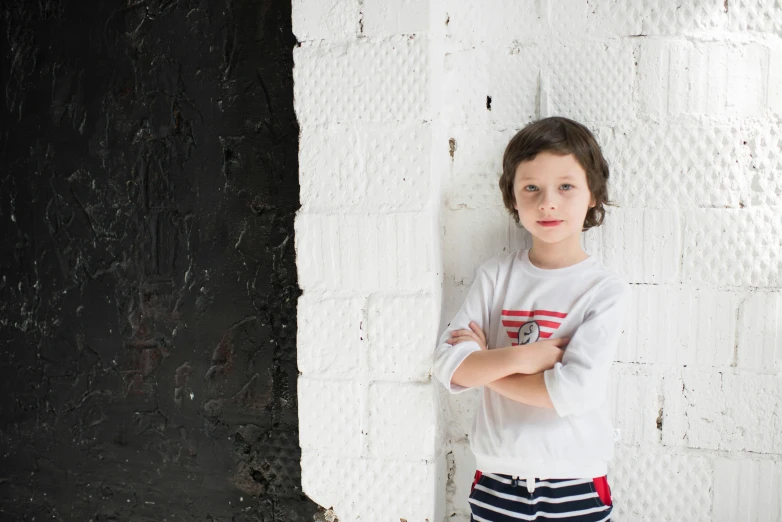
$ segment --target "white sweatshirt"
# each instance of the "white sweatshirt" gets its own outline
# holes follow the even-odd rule
[[[478,470],[530,478],[592,478],[606,475],[608,462],[613,458],[613,432],[607,398],[610,367],[614,358],[630,296],[630,285],[592,256],[574,265],[558,269],[542,269],[530,264],[527,248],[491,259],[479,267],[476,277],[461,308],[442,335],[434,353],[434,377],[455,394],[469,389],[450,382],[454,371],[469,354],[480,349],[477,343],[470,341],[453,346],[445,343],[453,329],[469,329],[469,321],[475,321],[486,334],[489,349],[530,343],[549,338],[571,337],[560,364],[544,372],[544,381],[555,409],[535,407],[511,400],[485,386],[470,434],[470,447],[475,456]]]

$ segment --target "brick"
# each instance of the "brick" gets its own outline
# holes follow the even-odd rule
[[[493,44],[508,44],[514,42],[535,40],[544,34],[544,27],[538,21],[540,15],[539,4],[536,0],[520,0],[512,2],[506,2],[502,0],[488,0],[479,3],[466,0],[460,0],[447,3],[446,9],[448,22],[446,35],[455,42],[462,42],[466,45],[481,42],[489,42]]]
[[[772,114],[778,121],[782,115],[782,44],[777,43],[777,45],[770,47],[769,52],[768,96],[768,106]]]
[[[616,445],[615,459],[609,466],[608,478],[614,504],[612,519],[645,522],[674,521],[711,522],[712,465],[708,457],[659,447],[625,445]]]
[[[453,441],[463,441],[468,440],[474,419],[481,400],[483,391],[482,388],[478,387],[458,394],[449,394],[447,398],[448,404],[448,418],[450,421],[448,427],[448,436]]]
[[[677,209],[658,210],[652,209],[631,209],[608,207],[603,225],[594,229],[594,234],[599,240],[599,249],[594,250],[595,254],[600,256],[608,269],[623,275],[629,283],[644,283],[667,284],[680,283],[681,235],[680,215]]]
[[[719,42],[712,43],[681,41],[648,40],[641,44],[638,64],[642,115],[654,119],[660,119],[667,116],[748,117],[761,116],[765,111],[768,50],[758,44],[735,45]]]
[[[455,211],[446,210],[443,214],[443,236],[442,247],[445,273],[452,277],[457,281],[472,281],[478,266],[492,257],[503,252],[509,252],[510,218],[504,208],[493,208],[484,210],[463,209]]]
[[[376,125],[359,125],[306,126],[301,133],[299,160],[302,209],[308,212],[325,212],[337,210],[349,210],[370,212],[416,210],[424,208],[430,196],[430,129],[428,124],[400,125],[396,124]]]
[[[573,40],[585,34],[587,30],[587,14],[592,7],[586,2],[575,1],[541,0],[541,22],[546,27],[549,37],[568,40]]]
[[[475,209],[504,208],[500,189],[498,183],[502,173],[502,158],[505,148],[518,129],[494,130],[480,127],[461,126],[450,129],[449,136],[454,140],[455,150],[451,162],[452,168],[450,177],[444,176],[443,183],[446,206],[451,209],[471,208]]]
[[[427,381],[430,375],[432,362],[432,351],[436,342],[437,306],[432,295],[394,296],[374,295],[369,298],[367,318],[367,330],[369,342],[369,366],[371,378],[398,381]]]
[[[446,498],[449,505],[453,506],[453,510],[449,510],[448,513],[453,511],[460,515],[466,516],[468,520],[471,512],[468,501],[471,490],[472,483],[474,479],[476,468],[475,458],[470,449],[467,441],[453,443],[450,447],[449,457],[448,480],[446,492]],[[453,518],[449,518],[448,521],[453,521]]]
[[[769,52],[767,47],[757,44],[752,43],[729,48],[727,55],[727,79],[725,112],[727,116],[751,117],[765,115],[767,107],[767,98],[769,59]]]
[[[502,128],[519,126],[536,118],[539,81],[539,49],[534,46],[517,44],[503,47],[483,46],[449,52],[445,55],[443,86],[445,99],[444,110],[449,121],[456,125],[466,123],[497,126]]]
[[[601,227],[593,227],[593,228],[581,234],[580,243],[585,252],[591,256],[595,256],[602,259],[603,246],[602,241],[602,232]],[[523,236],[516,235],[516,240],[514,241],[513,233],[511,240],[511,248],[515,248],[515,244],[526,245],[524,248],[528,248],[532,246],[532,237],[526,230]]]
[[[402,125],[368,128],[364,131],[365,140],[362,152],[366,161],[365,175],[368,179],[368,190],[365,208],[369,207],[372,211],[415,211],[423,209],[431,198],[430,192],[431,186],[431,137],[429,124]]]
[[[758,124],[744,131],[743,136],[743,152],[748,168],[754,171],[766,171],[778,175],[782,174],[782,158],[778,153],[782,145],[782,127],[777,124]]]
[[[369,395],[370,414],[369,427],[369,446],[370,454],[377,457],[388,457],[412,460],[431,459],[435,456],[435,446],[436,412],[434,406],[434,387],[430,384],[408,384],[376,382],[371,385]]]
[[[734,31],[745,32],[754,32],[771,33],[782,37],[782,6],[778,1],[772,0],[731,0],[729,6],[729,28]]]
[[[308,452],[302,452],[302,491],[313,501],[322,506],[331,506],[338,520],[347,522],[360,520],[384,522],[397,522],[401,519],[412,520],[440,520],[444,517],[437,518],[436,498],[433,494],[438,484],[438,476],[446,473],[438,462],[339,458]]]
[[[379,41],[361,41],[339,44],[309,42],[294,49],[294,106],[300,127],[326,123],[367,122],[374,123],[412,121],[418,122],[428,119],[431,108],[428,50],[430,45],[422,37],[393,36]]]
[[[635,117],[635,105],[633,99],[633,86],[636,82],[634,47],[632,43],[617,40],[600,42],[584,41],[552,42],[547,47],[541,68],[540,116],[564,115],[581,122],[613,122]]]
[[[744,372],[732,373],[725,372],[710,373],[686,369],[678,376],[673,373],[664,376],[664,401],[663,440],[665,445],[684,446],[694,448],[732,451],[749,451],[757,453],[782,453],[782,377],[774,375],[761,375]]]
[[[782,376],[762,375],[743,372],[737,375],[727,375],[725,391],[727,410],[726,416],[733,422],[726,422],[730,436],[720,441],[731,451],[748,451],[760,453],[782,453]]]
[[[297,360],[299,372],[308,377],[351,377],[361,370],[360,362],[362,353],[368,345],[366,337],[366,328],[362,324],[364,317],[364,299],[326,299],[304,295],[298,299],[297,314]]]
[[[774,373],[782,371],[782,292],[758,292],[750,295],[741,303],[738,330],[738,367],[761,372],[769,372]]]
[[[621,37],[641,35],[652,36],[682,34],[696,34],[700,32],[724,28],[729,18],[724,9],[724,0],[698,0],[680,3],[674,3],[664,0],[610,0],[591,3],[587,18],[589,29],[592,34],[605,37]]]
[[[468,279],[456,281],[446,273],[443,282],[443,292],[441,314],[438,331],[438,339],[449,323],[458,312],[464,301],[469,290],[469,286],[474,279],[474,274]]]
[[[448,434],[449,424],[451,419],[448,413],[448,405],[447,401],[449,393],[440,387],[430,379],[429,383],[433,388],[433,397],[435,413],[435,419],[434,444],[436,455],[443,456],[449,443]],[[428,352],[431,354],[431,350]]]
[[[429,31],[430,25],[430,0],[363,0],[362,10],[363,36],[383,36],[397,34],[425,33]]]
[[[432,249],[434,230],[433,217],[430,212],[419,213],[375,214],[299,214],[295,220],[297,263],[299,274],[299,284],[304,291],[345,293],[392,289],[401,292],[413,292],[431,289],[433,282]],[[421,224],[432,224],[430,228]]]
[[[664,398],[663,433],[663,444],[673,446],[684,446],[708,449],[717,449],[721,434],[717,426],[712,426],[712,420],[719,418],[726,408],[722,387],[722,373],[713,373],[697,372],[693,370],[683,374],[673,371],[665,374],[663,381]]]
[[[628,313],[625,332],[618,348],[616,361],[684,366],[715,367],[730,367],[734,361],[734,341],[736,337],[736,321],[740,296],[735,292],[664,285],[634,285],[632,303]]]
[[[782,286],[782,214],[772,209],[755,207],[740,210],[726,209],[694,209],[686,212],[683,239],[683,282],[695,285],[705,284],[720,287],[732,286],[775,287]]]
[[[293,32],[299,42],[322,39],[331,40],[340,40],[355,37],[359,30],[359,22],[360,0],[292,0],[292,22]]]
[[[690,207],[738,207],[746,182],[742,169],[741,134],[738,127],[722,126],[696,126],[649,123],[617,127],[601,144],[610,166],[611,174],[610,194],[613,200],[624,207],[665,209],[673,206]],[[708,163],[702,160],[710,157]]]
[[[610,404],[614,428],[619,430],[619,439],[622,444],[655,444],[659,442],[661,433],[657,428],[657,420],[661,406],[658,396],[657,384],[658,376],[645,365],[635,365],[615,363],[612,368],[609,392]]]
[[[742,164],[745,164],[746,187],[742,196],[742,203],[746,206],[757,206],[767,208],[777,208],[782,207],[782,158],[778,152],[782,147],[782,129],[779,125],[757,124],[748,129],[743,134],[742,149]]]
[[[316,451],[335,456],[361,456],[364,444],[363,432],[367,429],[362,425],[362,412],[366,406],[361,385],[353,381],[315,380],[299,376],[298,383],[298,402],[300,442],[303,451]]]
[[[362,139],[364,127],[356,125],[335,125],[323,127],[306,127],[301,130],[299,152],[300,199],[304,211],[314,212],[344,207],[359,208],[366,196],[368,180],[362,150],[365,146]]]
[[[717,458],[715,464],[713,513],[715,522],[732,522],[736,521],[749,522],[782,521],[782,504],[779,493],[782,489],[782,463],[769,460],[733,460],[725,458]]]

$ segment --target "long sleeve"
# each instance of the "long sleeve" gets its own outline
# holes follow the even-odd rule
[[[470,288],[461,308],[442,334],[434,351],[433,362],[433,375],[440,382],[452,393],[462,392],[470,388],[451,383],[454,372],[469,354],[476,351],[480,351],[480,347],[477,343],[472,341],[451,345],[444,341],[449,340],[452,330],[469,329],[469,323],[474,320],[484,332],[487,332],[490,322],[490,311],[493,299],[495,280],[496,275],[491,275],[490,271],[496,274],[496,264],[495,260],[490,260],[479,267],[474,281]]]
[[[583,322],[576,330],[567,346],[561,362],[556,363],[554,367],[544,372],[544,380],[556,413],[560,416],[579,415],[589,411],[603,404],[606,400],[611,365],[613,361],[622,329],[626,311],[630,303],[630,286],[623,281],[613,279],[605,283],[596,291]]]

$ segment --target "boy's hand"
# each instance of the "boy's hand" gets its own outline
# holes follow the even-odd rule
[[[516,346],[522,352],[523,365],[527,371],[523,373],[534,374],[553,368],[556,363],[562,360],[564,353],[564,349],[571,338],[558,338],[539,341],[530,344]]]
[[[454,345],[468,341],[476,341],[482,350],[487,350],[487,340],[485,335],[481,328],[473,321],[469,322],[470,330],[465,329],[455,330],[451,332],[451,337],[445,342],[452,345]]]

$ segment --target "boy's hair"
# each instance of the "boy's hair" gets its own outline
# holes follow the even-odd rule
[[[593,208],[588,209],[583,226],[582,231],[602,224],[605,214],[604,205],[612,206],[613,202],[608,200],[607,184],[609,176],[609,168],[599,145],[590,131],[584,125],[564,117],[548,117],[529,124],[515,134],[506,147],[503,157],[503,170],[499,183],[505,207],[514,218],[517,226],[521,227],[517,213],[514,208],[514,180],[516,169],[521,162],[533,160],[539,153],[545,151],[561,155],[573,154],[586,173],[587,182],[591,195],[595,198],[596,204]]]

